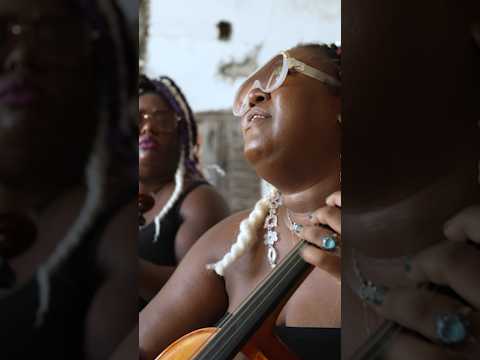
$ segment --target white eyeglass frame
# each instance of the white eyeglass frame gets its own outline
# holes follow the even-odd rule
[[[283,60],[280,74],[274,84],[269,84],[264,88],[258,79],[254,81],[250,89],[246,92],[241,105],[238,111],[235,110],[235,104],[233,107],[233,112],[234,116],[241,117],[248,111],[250,106],[248,98],[248,94],[254,89],[260,89],[261,91],[269,94],[281,87],[288,75],[290,69],[293,69],[298,72],[315,79],[327,85],[337,88],[341,88],[341,83],[332,76],[322,71],[308,65],[290,56],[286,50],[281,53]],[[263,67],[253,73],[245,82],[256,75]]]

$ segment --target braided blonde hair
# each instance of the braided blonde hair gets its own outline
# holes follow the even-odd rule
[[[155,229],[154,242],[158,241],[160,237],[160,229],[161,221],[174,205],[180,196],[183,190],[184,181],[185,177],[185,166],[184,162],[185,154],[184,150],[182,148],[180,155],[179,164],[175,176],[175,188],[171,196],[154,220],[155,225]]]
[[[207,269],[215,271],[219,276],[223,276],[225,269],[231,265],[236,260],[244,254],[253,244],[259,240],[257,234],[261,226],[263,226],[272,200],[279,195],[279,191],[274,187],[268,195],[258,200],[248,217],[241,222],[239,228],[239,233],[236,238],[236,240],[228,252],[224,255],[222,259],[214,263],[207,265]]]
[[[194,141],[192,137],[190,112],[187,104],[175,85],[168,77],[160,77],[158,81],[164,86],[179,106],[184,116],[184,118],[187,124],[188,134],[188,143],[186,147],[188,149],[181,148],[179,161],[175,176],[175,188],[171,196],[154,220],[155,228],[154,242],[158,241],[160,237],[160,228],[162,220],[175,204],[181,195],[183,191],[185,176],[185,158],[187,154],[189,160],[193,155],[193,151],[190,150],[193,148],[192,142]],[[188,154],[184,153],[188,150]]]
[[[100,96],[115,97],[112,104],[112,99],[102,98],[99,104],[97,129],[90,156],[85,169],[85,177],[87,192],[85,201],[78,217],[63,239],[44,263],[40,265],[36,275],[39,290],[39,304],[36,315],[35,326],[40,327],[44,323],[45,317],[49,309],[50,299],[50,276],[77,247],[85,236],[91,229],[102,210],[106,193],[106,186],[110,162],[113,154],[108,140],[110,132],[118,127],[123,134],[129,134],[131,130],[130,124],[132,114],[128,111],[121,111],[117,117],[114,110],[122,109],[129,110],[130,102],[128,80],[131,73],[128,62],[127,50],[128,40],[122,31],[123,17],[115,3],[110,1],[99,0],[91,2],[98,5],[98,15],[102,17],[106,24],[105,35],[112,42],[115,52],[112,56],[116,61],[110,76],[114,77],[115,81],[111,80],[112,88],[105,94],[100,92]]]
[[[37,310],[36,321],[35,325],[38,327],[42,325],[49,307],[50,283],[50,275],[68,256],[75,248],[91,227],[94,221],[102,208],[105,192],[105,188],[107,156],[107,145],[105,141],[106,127],[106,119],[99,124],[99,127],[93,151],[86,169],[87,195],[85,202],[78,218],[70,229],[66,236],[58,245],[54,251],[46,261],[39,268],[36,275],[39,287],[39,306]]]

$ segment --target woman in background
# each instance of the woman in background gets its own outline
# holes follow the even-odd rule
[[[160,289],[167,280],[179,262],[194,243],[203,233],[228,215],[228,206],[218,192],[207,182],[198,168],[197,147],[197,125],[190,107],[181,91],[171,79],[164,76],[155,81],[141,75],[139,86],[139,190],[144,202],[150,200],[152,208],[144,213],[139,236],[140,276],[140,292],[142,308]]]
[[[136,216],[137,163],[135,133],[131,118],[131,104],[134,100],[137,80],[135,55],[122,14],[112,1],[104,0],[67,1],[53,0],[0,1],[0,324],[0,358],[5,359],[47,358],[52,359],[106,359],[119,342],[137,321],[136,268],[135,244],[137,235]]]

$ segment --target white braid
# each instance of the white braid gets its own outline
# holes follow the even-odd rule
[[[154,220],[155,227],[154,242],[157,242],[160,238],[160,229],[162,220],[175,204],[183,191],[186,168],[185,167],[185,159],[187,155],[190,160],[194,160],[193,143],[193,136],[192,134],[190,113],[187,105],[180,93],[170,81],[166,78],[160,78],[161,83],[165,86],[176,101],[185,115],[185,119],[187,123],[187,127],[189,140],[187,147],[189,149],[189,153],[185,155],[185,150],[182,146],[180,153],[180,157],[175,176],[175,188],[173,193],[165,205]]]
[[[182,111],[185,115],[185,119],[187,123],[187,127],[189,140],[189,148],[190,150],[188,156],[189,160],[194,160],[194,153],[193,149],[195,145],[192,132],[190,113],[187,105],[180,94],[172,83],[166,79],[162,77],[161,81],[168,89],[171,94],[173,95],[177,102],[180,106]]]
[[[93,150],[88,163],[86,170],[87,193],[85,202],[78,218],[69,231],[66,236],[57,246],[53,253],[39,268],[37,272],[37,278],[39,289],[39,306],[37,310],[35,326],[40,327],[43,323],[44,319],[49,307],[50,291],[50,275],[55,269],[74,249],[79,243],[92,224],[99,212],[104,199],[104,191],[106,178],[107,144],[105,140],[106,136],[107,122],[108,114],[105,112],[101,118],[98,128]]]
[[[168,212],[174,205],[180,196],[183,190],[184,181],[185,173],[185,152],[182,147],[180,154],[180,158],[179,162],[175,176],[175,187],[174,191],[172,195],[160,212],[154,219],[155,227],[155,231],[154,242],[158,241],[160,237],[160,225],[161,221]]]
[[[207,265],[207,269],[214,270],[219,276],[223,276],[225,269],[237,259],[244,254],[246,250],[252,246],[258,239],[257,235],[259,227],[263,226],[268,212],[271,199],[277,194],[278,190],[274,189],[269,195],[261,199],[255,204],[254,208],[247,218],[240,223],[239,229],[240,231],[235,242],[231,247],[229,251],[224,255],[222,259],[215,263]]]
[[[45,267],[41,266],[38,270],[36,275],[39,289],[39,303],[37,311],[35,323],[35,327],[39,327],[43,325],[44,319],[49,307],[50,297],[50,288],[49,273]]]
[[[103,111],[100,115],[96,136],[92,152],[86,168],[87,193],[85,202],[78,218],[65,237],[58,245],[50,257],[39,268],[36,274],[39,288],[39,305],[36,316],[35,326],[40,327],[43,323],[44,319],[49,307],[50,293],[50,275],[61,262],[74,250],[91,226],[101,210],[104,201],[108,155],[106,136],[109,116],[108,111]],[[119,82],[117,86],[120,90],[119,108],[128,108],[127,71],[127,64],[120,61],[124,56],[124,46],[121,37],[119,22],[114,13],[112,2],[108,1],[99,1],[99,6],[107,21],[112,32],[111,37],[114,42],[116,51],[116,57],[119,62],[117,78]],[[121,113],[120,126],[125,131],[129,130],[131,112],[125,111]]]

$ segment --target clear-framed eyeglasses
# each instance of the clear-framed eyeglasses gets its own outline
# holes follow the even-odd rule
[[[233,110],[234,116],[241,117],[248,111],[250,106],[248,97],[250,92],[254,89],[259,89],[266,93],[271,93],[282,86],[290,71],[293,70],[315,79],[332,87],[340,88],[341,84],[336,78],[320,70],[310,66],[292,57],[286,52],[282,52],[276,56],[265,65],[252,74],[240,87],[234,99]]]
[[[180,118],[177,114],[171,112],[166,110],[156,110],[152,111],[139,111],[139,128],[147,121],[152,121],[154,125],[156,130],[167,133],[172,133],[176,131]]]

